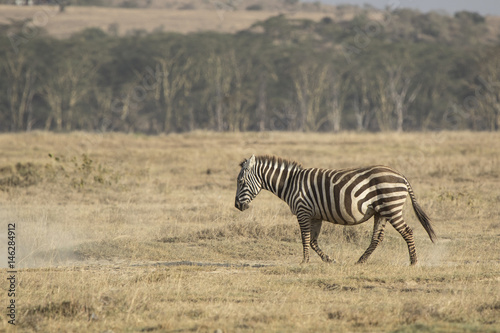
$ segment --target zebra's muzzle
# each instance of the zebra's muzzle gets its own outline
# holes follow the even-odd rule
[[[247,203],[240,203],[237,198],[235,201],[235,207],[241,211],[243,211],[249,208],[249,204]]]

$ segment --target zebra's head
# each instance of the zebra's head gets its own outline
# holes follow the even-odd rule
[[[262,180],[256,174],[256,159],[254,155],[249,159],[244,161],[240,164],[241,170],[238,176],[237,181],[237,189],[235,201],[235,207],[241,211],[246,210],[249,206],[250,202],[255,198],[260,191],[262,187]]]

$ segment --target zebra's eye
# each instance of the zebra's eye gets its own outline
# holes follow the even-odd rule
[[[244,178],[240,178],[239,177],[238,182],[240,185],[244,185]]]

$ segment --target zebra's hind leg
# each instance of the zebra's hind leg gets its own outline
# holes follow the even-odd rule
[[[402,211],[400,213],[389,221],[394,228],[399,232],[406,242],[408,247],[410,259],[410,265],[415,265],[417,262],[417,258],[414,239],[412,230],[404,221],[402,215]]]
[[[380,242],[382,242],[384,235],[384,231],[386,223],[386,219],[382,217],[378,214],[374,214],[374,224],[373,233],[370,245],[367,249],[359,259],[357,263],[360,264],[366,262],[366,261],[376,248]]]
[[[311,236],[310,245],[313,250],[319,255],[324,262],[328,262],[329,263],[334,262],[336,261],[332,259],[321,250],[318,244],[317,240],[321,230],[322,224],[322,220],[313,220],[311,223]]]

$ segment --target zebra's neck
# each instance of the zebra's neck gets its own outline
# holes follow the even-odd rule
[[[257,157],[257,169],[262,180],[262,188],[267,190],[273,193],[282,199],[286,201],[288,194],[292,188],[291,184],[296,175],[302,168],[298,163],[285,160],[280,158],[264,156],[264,157]]]

